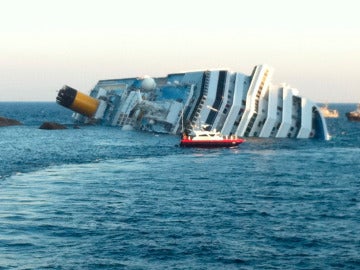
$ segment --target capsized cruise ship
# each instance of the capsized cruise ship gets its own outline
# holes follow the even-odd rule
[[[84,94],[66,85],[59,90],[56,102],[76,112],[73,116],[77,123],[93,123],[160,133],[179,134],[183,132],[183,128],[190,128],[199,124],[205,125],[210,129],[215,129],[226,135],[235,135],[241,137],[306,138],[315,138],[327,140],[330,138],[324,117],[315,103],[299,95],[298,90],[286,84],[272,84],[273,68],[266,65],[257,65],[249,75],[228,70],[205,70],[184,72],[169,74],[165,77],[152,78],[148,76],[120,79],[100,80],[91,91],[89,95]]]

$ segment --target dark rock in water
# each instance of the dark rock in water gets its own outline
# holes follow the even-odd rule
[[[0,116],[0,127],[8,126],[21,125],[22,125],[22,123],[14,119],[7,118],[3,117]]]
[[[61,124],[54,122],[44,122],[39,128],[39,129],[54,130],[63,129],[67,129],[67,127]]]

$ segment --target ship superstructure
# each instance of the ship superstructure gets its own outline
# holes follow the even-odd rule
[[[131,78],[107,80],[100,80],[87,96],[68,86],[64,86],[59,92],[57,98],[58,103],[73,110],[75,121],[82,123],[97,123],[110,126],[129,127],[140,130],[163,133],[180,134],[186,128],[200,124],[205,124],[211,129],[219,130],[223,135],[235,135],[241,137],[312,138],[329,139],[325,120],[316,104],[309,100],[300,96],[297,90],[286,84],[277,85],[272,83],[273,69],[266,65],[257,65],[253,70],[252,74],[248,75],[228,70],[209,70],[193,71],[169,74],[165,77],[153,78],[147,76]]]

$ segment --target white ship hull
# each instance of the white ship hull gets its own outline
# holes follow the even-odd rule
[[[57,98],[58,103],[75,111],[75,119],[79,122],[96,122],[107,125],[116,126],[131,126],[135,129],[174,134],[181,134],[182,126],[189,127],[200,122],[207,125],[213,129],[221,130],[222,134],[243,137],[308,138],[329,139],[326,123],[324,118],[315,103],[299,95],[297,90],[285,84],[277,85],[272,83],[273,69],[266,65],[255,66],[251,76],[227,70],[215,70],[195,71],[178,73],[159,78],[152,78],[148,77],[107,80],[100,80],[91,91],[89,97],[90,101],[77,99],[87,99],[82,96],[77,97],[72,91],[77,91],[66,86],[61,89]],[[97,109],[84,109],[88,102],[94,107],[99,100]]]

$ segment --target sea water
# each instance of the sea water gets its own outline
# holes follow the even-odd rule
[[[247,138],[246,142],[234,149],[185,149],[177,147],[180,137],[125,130],[116,127],[90,126],[72,127],[71,111],[53,103],[4,103],[0,104],[0,116],[21,120],[23,126],[0,127],[0,269],[356,269],[360,267],[360,123],[346,121],[344,113],[354,109],[356,104],[329,104],[341,112],[338,119],[326,119],[332,139],[328,141],[312,140]],[[45,121],[55,121],[69,126],[64,130],[42,130],[38,127]]]

